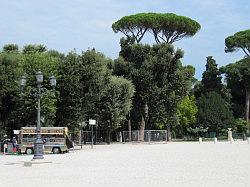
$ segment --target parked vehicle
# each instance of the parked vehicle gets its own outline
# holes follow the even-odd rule
[[[68,152],[70,148],[74,147],[73,146],[72,142],[69,140],[68,135],[68,128],[66,127],[41,127],[41,133],[42,139],[44,143],[44,152],[47,153],[52,153],[56,154]],[[18,149],[19,153],[33,154],[34,152],[34,144],[36,136],[36,127],[22,127],[18,135]]]

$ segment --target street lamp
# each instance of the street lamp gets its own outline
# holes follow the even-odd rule
[[[144,108],[145,120],[145,128],[149,130],[147,132],[148,138],[148,142],[150,142],[150,138],[151,134],[149,129],[148,128],[148,122],[147,124],[148,120],[148,106],[146,101]]]
[[[26,85],[26,81],[27,81],[25,76],[21,76],[20,81],[20,89],[22,93],[25,85]]]
[[[50,78],[50,82],[53,89],[54,90],[57,82],[56,81],[56,77],[55,76],[51,76]]]
[[[39,70],[36,74],[36,78],[38,91],[36,95],[38,100],[37,115],[37,119],[36,134],[36,138],[34,144],[34,155],[33,159],[42,159],[44,158],[43,155],[44,154],[43,149],[43,142],[41,136],[41,114],[40,116],[41,110],[41,106],[40,102],[42,94],[41,92],[41,88],[43,80],[43,73],[40,71]],[[21,91],[22,91],[26,83],[26,77],[24,76],[23,75],[20,79],[20,85]],[[56,84],[56,79],[53,75],[50,79],[51,87],[52,85],[53,89],[55,88]]]
[[[128,117],[128,124],[129,138],[129,142],[131,142],[131,119],[130,112],[129,110]]]

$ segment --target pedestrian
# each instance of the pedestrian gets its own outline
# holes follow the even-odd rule
[[[4,154],[6,154],[8,150],[8,145],[6,141],[4,144]]]
[[[17,151],[17,141],[15,137],[13,137],[12,140],[13,148],[13,152],[16,153]]]

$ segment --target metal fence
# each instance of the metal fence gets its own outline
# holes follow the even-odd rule
[[[152,142],[150,141],[157,142],[166,141],[167,139],[167,131],[165,130],[145,130],[144,133],[144,141],[147,142]],[[138,130],[134,130],[136,131],[130,131],[132,132],[127,131],[123,131],[123,141],[126,142],[133,141],[131,142],[136,142],[140,140],[139,138],[140,136],[140,131]]]
[[[228,140],[228,136],[227,132],[220,133],[216,134],[215,132],[206,132],[206,133],[190,135],[186,135],[182,137],[177,137],[173,136],[172,141],[197,141],[199,137],[206,141],[210,141],[214,140],[215,136],[218,140]],[[249,135],[244,133],[237,133],[233,132],[232,135],[233,139],[236,140],[246,140]]]
[[[204,138],[202,139],[208,141],[212,141],[216,136],[218,140],[226,140],[228,139],[227,132],[217,134],[213,132],[207,132],[207,133],[191,135],[186,135],[182,137],[176,137],[172,135],[172,141],[197,141],[199,137],[200,137]],[[130,131],[132,132],[126,131],[113,133],[112,140],[116,142],[121,142],[121,139],[122,139],[122,143],[123,142],[140,142],[140,132],[141,131],[137,130]],[[144,142],[156,142],[167,141],[167,130],[145,130],[144,133]],[[78,132],[71,133],[71,140],[76,144],[87,144],[91,143],[92,137],[91,131],[81,131],[83,132],[78,131]],[[94,131],[93,134],[93,140],[94,144],[101,144],[107,142],[107,132],[105,131]],[[233,138],[236,140],[247,140],[245,139],[250,136],[248,136],[242,133],[233,133]],[[122,133],[122,138],[121,138],[120,139],[121,135]]]
[[[88,143],[90,143],[92,140],[92,132],[90,131],[80,131],[78,132],[70,132],[70,140],[74,142],[76,144],[81,144],[81,142],[85,144]],[[93,135],[93,140],[96,141],[96,132],[94,132]]]

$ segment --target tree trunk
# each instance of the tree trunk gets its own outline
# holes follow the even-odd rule
[[[129,137],[129,142],[133,141],[131,139],[131,132],[132,134],[131,129],[131,119],[129,117],[128,121],[128,125]]]
[[[171,135],[171,129],[170,125],[167,125],[167,141],[171,141],[172,140]]]
[[[245,119],[248,123],[249,121],[249,112],[250,98],[250,90],[248,89],[246,89],[246,94],[245,109]]]
[[[139,141],[144,141],[144,137],[145,125],[145,120],[143,115],[142,118],[140,126],[139,139]]]

